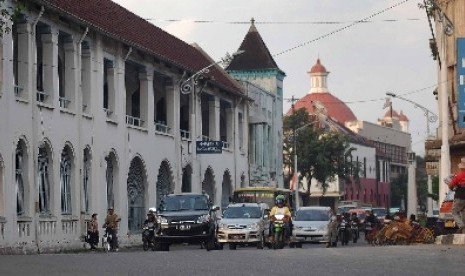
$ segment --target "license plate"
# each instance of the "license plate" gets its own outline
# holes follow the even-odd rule
[[[455,222],[453,221],[447,221],[446,220],[445,225],[444,227],[449,228],[454,228],[455,226]]]
[[[189,225],[180,225],[179,228],[181,230],[188,230],[192,227]]]

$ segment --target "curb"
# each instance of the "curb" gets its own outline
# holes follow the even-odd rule
[[[441,235],[436,237],[435,244],[442,245],[465,245],[465,234],[450,234],[448,235]]]

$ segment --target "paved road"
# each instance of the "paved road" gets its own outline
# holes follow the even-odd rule
[[[123,250],[115,253],[93,252],[86,252],[67,254],[53,254],[22,256],[0,256],[0,275],[136,275],[291,275],[443,275],[447,276],[456,275],[465,275],[465,246],[425,245],[393,246],[371,246],[364,243],[358,243],[343,247],[326,248],[322,245],[306,245],[301,249],[287,248],[280,250],[265,249],[260,251],[252,247],[230,250],[212,251],[208,252],[195,245],[172,246],[170,252],[157,252],[137,250]]]

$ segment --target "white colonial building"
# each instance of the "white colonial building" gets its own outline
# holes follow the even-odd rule
[[[226,69],[228,73],[241,83],[247,94],[252,100],[249,106],[249,181],[245,186],[266,186],[283,188],[283,159],[282,155],[283,147],[283,137],[282,133],[283,123],[283,82],[285,74],[277,65],[265,44],[254,23],[252,18],[250,27],[239,48],[239,51],[244,51],[244,53],[235,57]]]
[[[92,213],[98,213],[101,225],[108,207],[113,206],[122,219],[119,230],[120,242],[124,245],[140,240],[139,229],[148,208],[157,205],[160,195],[173,192],[207,192],[215,204],[226,204],[235,186],[248,182],[248,98],[239,84],[231,78],[218,66],[212,66],[209,73],[193,75],[212,64],[212,60],[199,48],[186,44],[109,0],[68,1],[64,0],[46,0],[42,1],[28,1],[28,8],[21,19],[10,26],[12,30],[1,37],[0,142],[0,252],[42,252],[83,246],[80,237],[85,233],[85,223]],[[197,154],[196,141],[223,141],[221,154]]]

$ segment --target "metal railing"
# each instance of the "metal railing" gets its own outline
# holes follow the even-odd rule
[[[141,127],[143,126],[143,122],[145,122],[140,118],[128,115],[126,115],[126,123],[129,125]]]
[[[105,108],[103,108],[103,109],[105,113],[108,118],[112,116],[111,115],[113,114],[113,111],[109,109]]]
[[[170,131],[170,127],[167,127],[169,126],[165,124],[165,122],[160,121],[156,121],[155,124],[155,130],[158,132],[165,133],[169,133]]]
[[[59,103],[61,108],[68,108],[69,104],[71,101],[68,99],[64,97],[59,97]]]
[[[23,88],[17,85],[15,85],[14,88],[14,93],[16,97],[20,97],[22,93],[23,89]]]
[[[37,101],[43,103],[45,102],[48,96],[48,94],[46,92],[42,91],[37,91]]]
[[[186,130],[180,129],[180,134],[181,138],[188,139],[190,139],[190,132]]]

